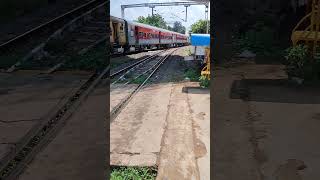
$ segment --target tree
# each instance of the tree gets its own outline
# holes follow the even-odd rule
[[[183,25],[182,27],[182,23],[178,21],[174,22],[174,24],[172,30],[172,31],[177,32],[183,34],[185,34],[186,30],[186,29]]]
[[[194,33],[204,34],[206,33],[207,25],[207,21],[205,20],[199,20],[199,21],[191,25],[191,32]],[[209,34],[210,32],[210,24],[208,21],[209,25]]]
[[[146,24],[157,27],[167,29],[167,24],[164,20],[164,19],[161,15],[157,14],[156,14],[152,16],[144,17],[142,16],[138,17],[138,22],[141,23]]]

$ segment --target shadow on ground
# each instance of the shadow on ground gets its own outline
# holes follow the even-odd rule
[[[295,86],[290,83],[287,79],[248,79],[244,80],[237,80],[232,83],[230,94],[230,99],[245,99],[249,101],[264,102],[289,103],[302,104],[320,104],[320,86],[314,86],[310,87],[302,86]]]
[[[185,86],[187,87],[183,87],[182,90],[183,93],[194,94],[210,94],[210,89],[206,88],[196,87],[191,87]]]

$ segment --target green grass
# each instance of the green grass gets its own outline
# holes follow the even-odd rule
[[[190,79],[190,81],[198,81],[200,76],[200,73],[193,69],[188,69],[185,73],[185,77]]]
[[[154,180],[156,177],[156,172],[153,168],[139,167],[120,167],[112,169],[111,175],[111,179],[109,180]]]

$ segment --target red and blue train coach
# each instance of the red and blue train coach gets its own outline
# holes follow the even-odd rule
[[[168,47],[173,47],[180,46],[188,44],[188,37],[185,35],[167,30],[140,23],[123,20],[125,21],[125,35],[124,39],[126,39],[126,44],[125,45],[121,44],[121,48],[124,48],[125,52],[141,51],[147,48],[147,49],[151,49],[165,47],[170,48]],[[113,47],[116,48],[116,46]]]
[[[160,43],[160,35],[161,29],[147,25],[135,22],[128,22],[128,46],[129,44],[131,50],[135,49],[136,50],[141,50],[145,48],[153,48],[158,47],[158,46]]]

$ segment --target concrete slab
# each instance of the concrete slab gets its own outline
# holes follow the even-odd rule
[[[115,106],[116,106],[127,96],[137,87],[137,85],[131,84],[126,85],[120,84],[116,84],[114,85],[110,85],[110,91],[111,89],[110,96],[110,113]]]
[[[175,84],[172,90],[167,118],[166,117],[167,125],[163,139],[162,147],[159,160],[159,164],[157,180],[175,179],[186,180],[200,180],[199,170],[197,165],[195,152],[194,151],[194,141],[191,110],[188,101],[187,93],[183,92],[184,83],[179,84]]]
[[[70,94],[74,93],[80,85],[84,81],[86,76],[82,75],[64,75],[50,76],[51,80],[39,78],[35,72],[18,72],[20,73],[6,74],[1,74],[4,78],[0,78],[0,115],[1,113],[0,122],[0,144],[3,143],[7,146],[9,142],[11,149],[34,125],[49,117],[46,117],[66,101]],[[1,148],[0,158],[2,158],[9,152],[10,148]]]
[[[160,151],[162,138],[165,126],[165,121],[167,113],[167,105],[168,107],[171,91],[172,83],[165,84],[149,85],[136,94],[127,106],[111,124],[110,133],[110,165],[124,165],[137,166],[152,165],[152,166],[157,165],[156,156]]]
[[[9,151],[10,153],[10,149],[11,151],[15,146],[14,144],[8,143],[0,143],[0,159],[6,156]]]
[[[286,78],[282,65],[257,65],[253,64],[222,70],[217,70],[214,84],[219,84],[215,86],[214,103],[214,121],[215,125],[213,130],[215,139],[213,140],[215,143],[214,179],[239,179],[241,174],[252,174],[243,179],[286,180],[301,179],[316,179],[320,177],[318,164],[320,160],[320,147],[317,138],[320,134],[318,129],[320,116],[320,96],[319,89],[315,88],[307,87],[296,88],[273,83]],[[256,81],[248,84],[249,90],[249,97],[248,101],[242,101],[239,99],[229,99],[230,89],[232,81],[243,78]],[[228,156],[236,155],[244,157],[239,160],[232,158],[228,160]],[[250,171],[242,167],[250,167]],[[234,167],[233,164],[238,164],[238,167]],[[238,178],[232,174],[238,174]],[[302,165],[307,166],[304,170]],[[246,152],[241,150],[246,148]],[[225,154],[227,151],[229,155]]]
[[[232,99],[230,98],[232,83],[236,80],[241,80],[241,73],[235,69],[222,69],[220,70],[215,70],[215,76],[213,80],[214,88],[213,101],[214,111],[209,115],[213,116],[213,123],[211,131],[213,134],[213,139],[214,145],[212,146],[213,150],[213,156],[214,160],[210,165],[215,173],[211,174],[211,179],[228,180],[232,179],[243,180],[259,180],[259,174],[253,154],[253,149],[249,140],[250,136],[244,127],[247,122],[246,118],[247,112],[247,106],[241,99]]]
[[[19,179],[24,180],[42,180],[65,179],[75,179],[79,180],[98,179],[105,179],[105,159],[107,150],[105,141],[107,136],[105,119],[107,111],[106,104],[107,98],[109,91],[106,85],[98,88],[88,98],[71,118],[57,136],[43,151],[38,154]]]
[[[188,90],[188,100],[191,110],[191,114],[193,119],[194,141],[195,151],[195,155],[197,159],[197,163],[199,168],[200,180],[210,180],[210,90],[206,89],[200,88],[199,83],[188,83],[186,86]]]

